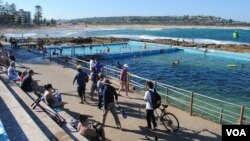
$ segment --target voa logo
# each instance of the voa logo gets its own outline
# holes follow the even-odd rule
[[[233,135],[234,136],[246,136],[245,130],[244,129],[238,130],[240,129],[226,129],[227,135],[229,136]]]

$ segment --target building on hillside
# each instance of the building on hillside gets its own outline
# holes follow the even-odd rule
[[[22,25],[31,24],[31,15],[30,17],[31,13],[27,11],[25,11],[22,9],[18,10],[20,11],[15,12],[14,17],[15,17],[14,21],[15,19],[15,24]]]

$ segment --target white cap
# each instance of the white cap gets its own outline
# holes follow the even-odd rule
[[[124,64],[123,67],[128,68],[128,65],[126,64]]]

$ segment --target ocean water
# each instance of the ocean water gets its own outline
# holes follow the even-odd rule
[[[34,30],[30,30],[22,32],[5,33],[5,35],[9,37],[15,37],[20,38],[23,36],[24,38],[31,37],[35,38],[40,37],[97,37],[95,36],[102,37],[124,37],[134,39],[170,39],[182,41],[184,40],[186,41],[198,43],[203,43],[226,44],[230,43],[237,44],[250,44],[250,29],[241,29],[233,28],[229,29],[205,28],[137,28],[139,29],[133,28],[108,28],[92,29],[84,28],[82,29],[52,29]],[[240,34],[238,39],[233,39],[233,32],[236,31]]]
[[[158,55],[141,57],[135,58],[128,58],[112,60],[108,60],[103,63],[115,65],[118,60],[122,64],[127,63],[129,66],[129,71],[137,75],[164,83],[170,85],[191,91],[205,95],[211,97],[243,105],[250,107],[250,86],[249,88],[250,82],[250,62],[238,59],[232,59],[225,57],[217,56],[196,52],[190,52],[185,50],[177,52]],[[172,62],[178,59],[180,60],[180,64],[173,66]],[[228,67],[227,64],[236,64],[236,67]],[[241,64],[245,64],[242,69]]]

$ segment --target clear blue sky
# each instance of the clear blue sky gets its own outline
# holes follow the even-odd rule
[[[62,19],[69,19],[91,17],[97,17],[120,16],[162,16],[169,15],[173,16],[175,15],[179,16],[186,15],[207,15],[223,17],[224,18],[250,22],[250,0],[2,0],[3,2],[14,3],[16,4],[17,9],[23,9],[34,13],[34,9],[35,5],[41,5],[43,9],[43,16],[49,19],[51,18]]]

